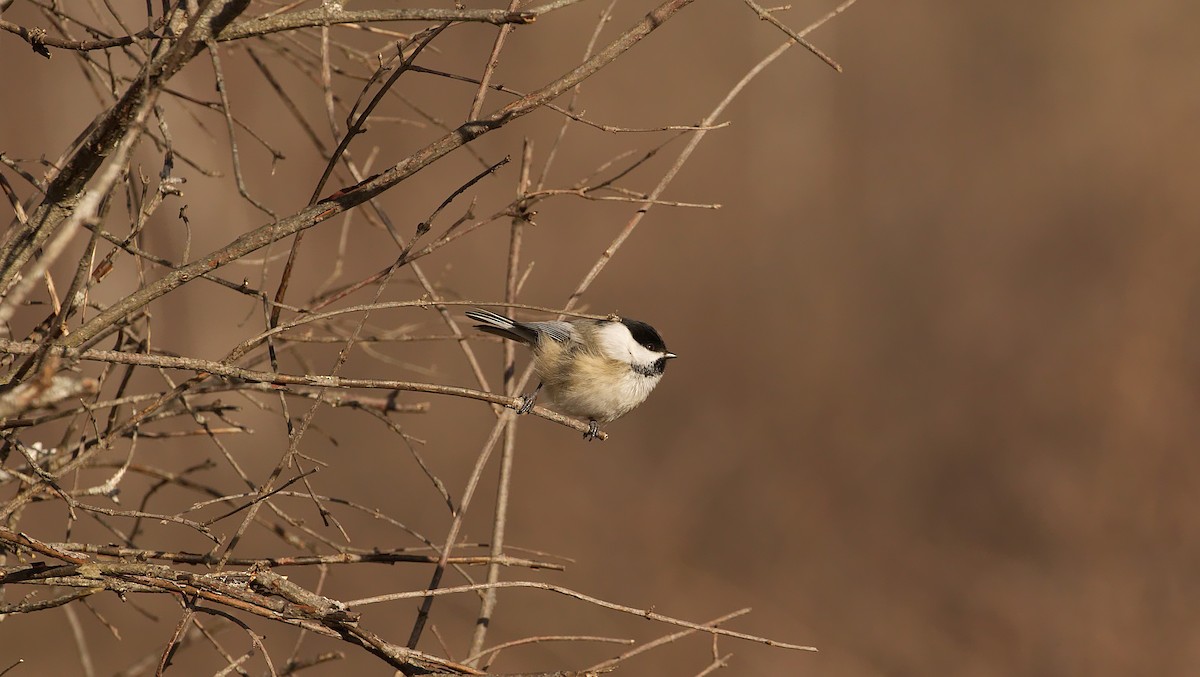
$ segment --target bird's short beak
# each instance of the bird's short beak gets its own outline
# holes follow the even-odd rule
[[[663,356],[668,359],[673,358],[679,357],[676,354],[668,352]]]

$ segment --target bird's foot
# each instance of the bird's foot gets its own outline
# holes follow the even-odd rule
[[[533,409],[536,398],[542,387],[540,383],[532,393],[520,396],[521,404],[517,409],[518,415],[528,414]]]
[[[587,431],[583,433],[583,438],[589,442],[599,438],[599,433],[598,422],[595,420],[589,420],[589,427]]]
[[[528,414],[533,408],[535,400],[535,397],[531,395],[523,395],[520,397],[521,403],[517,410],[518,415]]]

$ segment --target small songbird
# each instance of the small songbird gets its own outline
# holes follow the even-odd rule
[[[482,331],[525,344],[531,348],[534,372],[541,382],[533,393],[524,396],[519,413],[528,413],[536,397],[544,388],[548,400],[562,413],[588,418],[590,426],[584,438],[590,440],[598,436],[598,422],[610,422],[629,412],[643,402],[662,378],[668,360],[677,356],[668,351],[660,334],[652,327],[644,322],[616,317],[604,320],[580,319],[569,321],[521,322],[486,310],[476,309],[465,313],[468,318],[484,323],[475,326]]]

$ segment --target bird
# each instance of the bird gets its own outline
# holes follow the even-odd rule
[[[583,437],[589,441],[599,436],[599,424],[614,421],[640,405],[662,379],[668,361],[678,356],[668,350],[659,332],[646,322],[612,316],[607,319],[578,319],[567,321],[521,322],[500,314],[478,308],[465,312],[466,317],[481,323],[475,329],[526,345],[531,349],[534,372],[541,382],[533,392],[522,396],[518,414],[528,413],[542,390],[553,407],[564,414],[587,418],[590,427]]]

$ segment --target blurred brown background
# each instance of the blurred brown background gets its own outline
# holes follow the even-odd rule
[[[709,135],[664,198],[723,204],[719,211],[655,208],[585,298],[597,313],[613,310],[654,323],[681,357],[646,405],[608,428],[610,441],[585,445],[574,432],[534,418],[522,419],[508,542],[575,559],[566,572],[541,578],[614,601],[700,622],[746,605],[755,611],[730,627],[821,648],[811,656],[722,639],[736,675],[1180,675],[1200,672],[1198,400],[1200,151],[1200,4],[1185,2],[936,3],[863,1],[810,37],[846,67],[840,76],[799,48],[778,59],[725,113],[732,126]],[[581,106],[593,120],[630,127],[694,122],[783,37],[740,3],[700,1],[583,87]],[[322,411],[303,449],[331,465],[316,477],[317,490],[384,510],[437,541],[446,532],[446,511],[393,436],[352,412]],[[46,62],[11,35],[0,34],[6,102],[0,112],[0,149],[14,157],[55,156],[91,118],[94,103],[65,54]],[[632,212],[630,205],[564,199],[544,204],[525,241],[534,267],[522,300],[559,306]],[[323,163],[243,56],[230,50],[234,110],[289,154],[271,177],[266,153],[242,140],[253,193],[285,214],[302,206]],[[243,298],[193,285],[156,308],[160,348],[217,358],[262,321]],[[669,630],[532,591],[503,592],[490,639],[577,633],[649,638]],[[603,3],[584,2],[515,32],[497,79],[528,92],[575,62]],[[456,497],[493,417],[480,403],[434,398],[432,414],[403,420]],[[449,297],[501,299],[508,225],[500,223],[421,263]],[[265,221],[222,183],[182,167],[194,255]],[[39,657],[31,675],[77,670],[59,610],[0,623],[0,656]],[[179,614],[163,600],[158,624],[109,599],[96,605],[126,631],[117,643],[86,613],[93,651],[109,666],[125,666],[167,639]],[[462,151],[386,195],[383,201],[405,233],[479,166]],[[346,374],[474,385],[455,346],[400,345],[382,350],[433,372],[414,372],[355,352]],[[616,136],[573,126],[551,174],[550,185],[567,186],[625,148],[649,148],[659,137]],[[326,592],[342,599],[422,587],[429,571],[398,566],[334,570]],[[450,30],[425,65],[476,75],[490,49],[494,28],[469,26]],[[475,144],[486,160],[517,156],[525,134],[545,153],[560,119],[541,111]],[[352,147],[359,161],[379,146],[378,170],[434,137],[436,130],[378,123]],[[708,639],[695,638],[627,665],[623,674],[688,675],[708,664]],[[513,654],[496,665],[502,671],[589,664],[619,649],[557,644]],[[254,473],[273,468],[284,440],[279,418],[244,411],[257,435],[230,444]],[[474,88],[414,76],[407,91],[453,122],[465,115]],[[386,238],[357,219],[352,226],[350,280],[387,264],[396,253]],[[460,652],[477,602],[466,596],[441,599],[432,617]],[[175,138],[205,165],[228,171],[228,153],[180,115]],[[337,243],[338,225],[311,233],[308,279],[289,298],[304,299],[330,272],[322,257]],[[410,544],[392,527],[350,513],[342,516],[358,546]],[[366,621],[407,637],[415,603],[369,606]],[[512,165],[477,189],[483,215],[509,200],[517,173]],[[467,540],[487,540],[495,468],[468,521]],[[376,312],[373,327],[415,323],[442,331],[433,312]],[[314,674],[385,673],[377,661],[353,655]],[[165,219],[150,241],[178,257],[184,236],[178,222]],[[800,28],[835,4],[804,1],[779,16]],[[211,70],[200,58],[178,80],[212,98]],[[21,523],[44,540],[62,539],[60,512]],[[622,2],[604,40],[631,24],[652,3]],[[648,191],[669,162],[669,157],[635,173],[628,185]],[[384,297],[413,299],[421,294],[406,275]],[[480,343],[493,382],[499,381],[499,348]],[[320,123],[320,102],[310,87],[295,98]],[[36,22],[20,0],[5,19]],[[199,442],[165,451],[185,463]],[[221,119],[198,113],[220,140]],[[278,645],[285,656],[292,640],[276,627]],[[285,81],[309,87],[275,61]],[[492,94],[485,111],[509,99]]]

